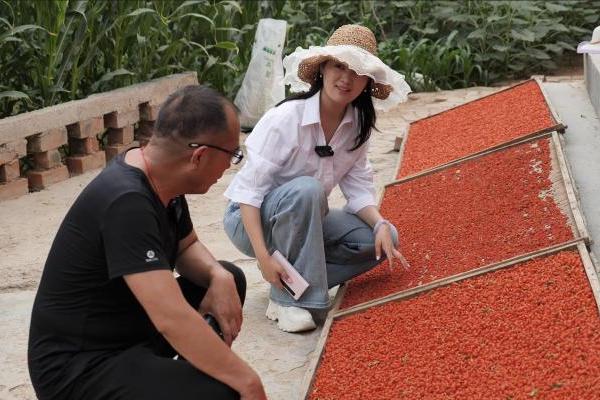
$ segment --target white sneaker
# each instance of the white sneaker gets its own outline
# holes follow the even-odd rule
[[[290,306],[283,306],[269,299],[269,304],[266,311],[266,317],[273,321],[278,320],[278,328],[286,332],[299,332],[311,330],[316,328],[316,325],[309,311],[300,307]]]

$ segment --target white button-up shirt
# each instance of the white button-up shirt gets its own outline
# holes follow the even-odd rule
[[[271,109],[262,117],[246,140],[246,161],[225,192],[225,196],[235,202],[251,205],[260,209],[264,197],[273,189],[297,177],[310,176],[320,180],[328,197],[334,187],[338,184],[347,201],[344,211],[355,213],[367,206],[376,205],[372,168],[367,158],[368,143],[353,151],[349,151],[354,145],[358,131],[357,113],[353,106],[349,105],[342,120],[329,143],[335,153],[331,157],[319,157],[314,150],[316,146],[326,145],[325,137],[320,120],[320,92],[308,99],[289,101]]]

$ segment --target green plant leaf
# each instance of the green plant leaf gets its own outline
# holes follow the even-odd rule
[[[501,53],[503,53],[508,52],[511,48],[510,46],[502,45],[493,45],[492,48],[497,51]]]
[[[487,18],[487,22],[490,23],[496,22],[501,20],[506,19],[506,16],[502,15],[493,15],[488,17]]]
[[[573,25],[569,26],[569,28],[572,32],[574,32],[586,34],[591,34],[589,30],[581,28],[581,27]]]
[[[197,18],[202,19],[209,23],[210,25],[214,27],[215,25],[214,21],[210,18],[205,15],[197,13],[187,13],[182,15],[175,18],[175,20],[179,20],[188,17],[193,18]]]
[[[410,29],[420,33],[424,35],[429,35],[434,34],[438,32],[438,29],[433,27],[427,26],[425,28],[421,28],[416,26],[411,26]]]
[[[558,23],[553,23],[546,26],[550,29],[549,30],[557,32],[569,32],[569,28],[567,28],[564,24]]]
[[[220,42],[217,42],[214,46],[218,48],[234,51],[237,53],[239,50],[238,46],[233,42],[229,41],[224,41]]]
[[[513,29],[512,31],[511,29],[511,36],[515,39],[529,42],[533,42],[535,39],[535,34],[531,31],[527,29],[523,29],[519,31]]]
[[[185,1],[176,8],[169,16],[169,18],[170,18],[175,15],[181,10],[184,8],[195,5],[203,3],[203,1],[201,0],[188,0],[186,1]]]
[[[37,30],[41,30],[50,33],[48,30],[41,26],[32,24],[25,24],[27,25],[22,25],[14,27],[15,28],[10,29],[0,36],[0,44],[7,37],[13,36],[27,31]]]
[[[242,8],[239,3],[239,2],[232,0],[224,0],[217,3],[220,5],[225,5],[231,7],[231,8],[236,10],[237,12],[241,14],[243,13]]]
[[[563,12],[570,11],[570,9],[560,4],[547,2],[544,5],[547,10],[554,12]]]
[[[551,60],[545,60],[540,63],[541,66],[547,69],[553,70],[558,68],[557,64],[553,61]]]
[[[548,60],[552,58],[545,52],[541,50],[534,48],[530,48],[526,51],[531,55],[533,55],[536,59],[543,60]]]
[[[448,21],[458,23],[467,22],[472,18],[468,15],[464,14],[457,14],[459,15],[454,15],[448,18]]]
[[[508,68],[514,71],[521,71],[525,69],[525,64],[521,63],[509,63],[508,66]]]
[[[104,74],[101,78],[92,85],[93,92],[97,91],[101,84],[110,81],[116,77],[127,75],[132,76],[136,75],[132,72],[128,70],[122,68],[117,70],[108,72]]]
[[[2,17],[0,17],[0,22],[1,22],[8,26],[9,29],[12,29],[12,24],[6,19]]]
[[[575,51],[577,49],[572,45],[563,41],[557,41],[554,43],[558,46],[562,47],[563,49]]]
[[[473,31],[467,36],[467,39],[484,39],[485,37],[485,29],[481,28]]]
[[[549,44],[545,44],[544,46],[546,49],[547,50],[557,54],[562,54],[563,50],[564,50],[563,47],[560,46],[556,44],[548,43]]]
[[[20,91],[16,91],[12,90],[13,91],[6,91],[0,92],[0,99],[7,98],[15,100],[20,99],[25,100],[29,102],[31,102],[30,98],[27,94]]]
[[[143,14],[149,14],[147,13],[158,15],[158,14],[155,10],[148,8],[139,8],[126,15],[128,17],[136,17]]]
[[[392,4],[394,7],[399,8],[407,8],[415,6],[415,1],[393,1]]]

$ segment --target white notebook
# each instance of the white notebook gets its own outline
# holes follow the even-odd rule
[[[309,284],[279,251],[275,250],[272,256],[279,264],[283,266],[289,278],[288,282],[281,280],[281,282],[286,291],[296,300],[298,300],[309,286]]]

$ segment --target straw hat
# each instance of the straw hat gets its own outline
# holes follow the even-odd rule
[[[401,102],[406,101],[408,93],[412,91],[403,76],[389,67],[377,57],[377,43],[373,32],[366,27],[358,25],[343,25],[332,34],[325,46],[312,46],[307,49],[298,48],[291,54],[284,58],[283,64],[286,71],[283,83],[291,85],[292,92],[307,91],[316,80],[319,73],[319,68],[322,63],[332,59],[346,64],[359,75],[365,75],[371,78],[374,83],[371,93],[374,99],[374,106],[379,109],[388,109]]]
[[[577,53],[581,53],[600,54],[600,25],[593,30],[591,41],[585,41],[579,44],[577,48]]]

